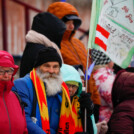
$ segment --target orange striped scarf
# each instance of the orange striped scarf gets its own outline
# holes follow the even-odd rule
[[[58,132],[56,133],[62,134],[66,133],[70,134],[74,134],[75,132],[75,127],[74,122],[73,115],[72,111],[71,106],[69,95],[69,93],[67,89],[66,85],[63,81],[62,86],[62,99],[61,108],[59,124]],[[44,83],[42,81],[38,76],[35,69],[33,69],[30,73],[30,77],[34,85],[36,93],[39,106],[40,113],[42,125],[42,129],[48,134],[50,134],[50,128],[49,119],[49,115],[48,111],[46,95]]]
[[[80,109],[80,103],[78,101],[79,97],[78,96],[74,96],[72,102],[72,106],[73,116],[75,123],[75,132],[83,132],[83,129],[81,119],[78,113]]]

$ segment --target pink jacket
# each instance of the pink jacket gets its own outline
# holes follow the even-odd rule
[[[93,76],[95,80],[96,84],[97,87],[100,95],[101,100],[101,104],[99,112],[99,121],[103,121],[104,120],[108,122],[111,116],[113,110],[111,96],[111,92],[113,84],[115,77],[115,75],[114,75],[112,70],[106,67],[101,67],[103,68],[100,68],[95,71]]]
[[[28,134],[26,123],[24,109],[23,111],[20,105],[20,103],[17,97],[11,90],[11,88],[13,85],[12,81],[0,81],[0,133],[3,134]]]

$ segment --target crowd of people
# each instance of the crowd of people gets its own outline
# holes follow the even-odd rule
[[[87,92],[85,90],[85,76],[87,57],[87,52],[83,43],[74,37],[75,34],[82,22],[79,16],[79,14],[76,8],[67,2],[54,2],[48,7],[47,12],[39,13],[34,17],[31,30],[29,30],[26,36],[26,45],[21,59],[20,70],[20,78],[14,80],[14,76],[18,70],[18,66],[14,62],[12,55],[5,51],[0,51],[0,124],[0,133],[3,134],[75,134],[134,134],[134,128],[133,103],[134,99],[133,97],[134,79],[134,68],[123,69],[112,62],[110,58],[102,52],[95,49],[91,49],[91,55],[89,59],[89,67],[93,61],[95,65],[88,81]]]

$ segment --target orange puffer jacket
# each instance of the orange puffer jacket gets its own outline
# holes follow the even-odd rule
[[[75,33],[75,31],[71,32],[70,31],[66,31],[63,36],[63,38],[61,42],[61,52],[63,57],[64,63],[71,65],[76,65],[80,64],[84,66],[83,67],[84,72],[86,71],[87,55],[87,51],[83,43],[79,40],[74,37]],[[59,18],[60,19],[61,19],[65,16],[68,15],[72,15],[70,14],[74,15],[79,16],[77,9],[73,6],[68,3],[64,2],[57,2],[53,3],[49,6],[47,11],[53,14]],[[98,98],[97,103],[100,104],[100,98]],[[90,91],[92,90],[91,88],[89,92],[93,93],[92,94],[93,96],[94,91]],[[91,59],[89,59],[89,66],[91,63]],[[99,94],[98,91],[97,93]],[[96,101],[96,98],[95,99]]]

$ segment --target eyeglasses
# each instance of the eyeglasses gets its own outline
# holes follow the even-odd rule
[[[77,89],[78,87],[79,86],[68,84],[66,84],[68,88],[70,88]]]
[[[0,70],[0,75],[4,75],[6,72],[8,75],[12,75],[14,71],[15,70],[10,70],[12,69],[8,70]]]

